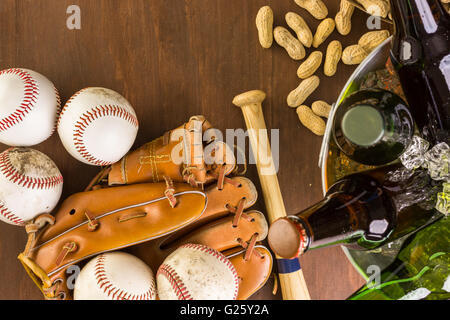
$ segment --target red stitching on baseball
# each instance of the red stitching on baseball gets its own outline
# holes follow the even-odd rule
[[[25,188],[32,189],[41,189],[39,190],[49,189],[53,188],[62,183],[63,183],[63,179],[62,175],[38,178],[26,176],[16,170],[12,164],[9,157],[9,151],[14,148],[11,148],[0,154],[0,172],[10,181],[16,184]]]
[[[181,248],[189,248],[210,254],[211,255],[218,259],[222,262],[229,268],[233,275],[234,279],[235,286],[235,290],[233,299],[237,299],[238,294],[239,282],[239,278],[236,270],[234,266],[228,258],[227,258],[221,253],[216,250],[203,245],[195,244],[186,244],[181,246]]]
[[[162,274],[168,279],[172,286],[179,300],[192,300],[191,294],[188,291],[185,285],[179,275],[169,265],[163,264],[158,271],[158,274]],[[228,258],[218,251],[203,245],[195,244],[186,244],[179,247],[181,248],[187,248],[197,250],[211,255],[216,258],[220,261],[224,263],[230,270],[234,278],[235,290],[233,298],[234,300],[238,298],[239,278],[237,272],[235,268]],[[190,299],[185,298],[184,296],[186,293]]]
[[[82,89],[77,92],[69,99],[61,110],[59,114],[58,120],[57,122],[57,126],[59,126],[61,119],[64,114],[68,108],[68,104],[69,106],[73,100],[83,92],[88,89],[90,89],[90,87]]]
[[[192,296],[189,292],[186,286],[181,278],[177,273],[170,265],[164,264],[160,266],[160,267],[157,274],[157,278],[160,275],[164,276],[169,282],[171,285],[179,301],[180,300],[193,300]]]
[[[138,121],[136,117],[132,114],[122,107],[114,105],[108,105],[104,106],[97,106],[86,112],[81,116],[79,121],[75,125],[76,130],[74,132],[74,143],[75,147],[78,152],[84,159],[93,164],[101,166],[110,165],[111,162],[106,161],[95,158],[87,149],[84,143],[84,137],[85,131],[90,124],[96,120],[104,116],[111,116],[120,118],[125,120],[129,122],[132,126],[138,127]]]
[[[0,71],[0,76],[5,75],[16,75],[23,81],[25,86],[24,89],[25,94],[23,99],[21,103],[12,114],[0,120],[0,132],[5,131],[24,120],[25,116],[30,112],[35,105],[39,94],[39,89],[36,82],[29,73],[21,69],[15,68],[11,69]]]
[[[101,254],[97,259],[94,270],[95,270],[95,275],[99,288],[108,296],[115,300],[150,300],[154,298],[153,292],[155,292],[155,284],[152,279],[151,284],[149,290],[139,295],[129,293],[125,291],[114,286],[108,279],[105,268],[105,260],[106,258],[104,254]]]
[[[9,221],[14,224],[20,226],[24,226],[25,224],[25,222],[21,219],[12,213],[4,204],[0,203],[0,215],[1,215]]]
[[[56,118],[55,121],[51,134],[52,135],[57,129],[57,127],[59,120],[62,109],[61,111],[61,98],[57,89],[53,84],[53,89],[56,96],[57,104]]]

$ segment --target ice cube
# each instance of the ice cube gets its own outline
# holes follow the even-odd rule
[[[436,145],[429,151],[424,155],[426,165],[428,172],[433,180],[450,182],[450,147],[444,142]]]
[[[438,193],[437,198],[436,209],[440,212],[448,216],[450,212],[450,183],[444,183],[444,185],[443,192]]]
[[[398,211],[400,211],[407,207],[410,207],[416,205],[428,211],[433,209],[436,204],[436,196],[442,189],[441,183],[433,182],[426,169],[410,170],[404,167],[401,167],[394,171],[387,173],[384,187],[390,191],[394,203]]]
[[[412,177],[415,173],[413,170],[405,168],[406,167],[401,167],[393,171],[389,171],[386,175],[386,181],[394,183],[397,183],[406,181]]]
[[[410,170],[414,170],[421,167],[425,162],[424,156],[428,149],[430,145],[428,141],[418,136],[414,136],[411,143],[403,154],[401,155],[400,160],[405,167]]]

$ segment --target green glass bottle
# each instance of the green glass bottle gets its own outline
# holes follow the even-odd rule
[[[392,162],[397,159],[406,149],[409,145],[412,139],[415,127],[414,121],[407,105],[399,96],[389,91],[378,89],[366,89],[354,93],[347,97],[339,106],[334,117],[334,128],[333,133],[336,144],[350,159],[365,165],[384,165]]]
[[[441,300],[450,300],[450,217],[446,217],[423,229],[407,240],[400,251],[395,261],[381,273],[377,281],[372,281],[359,290],[348,299],[351,300]]]

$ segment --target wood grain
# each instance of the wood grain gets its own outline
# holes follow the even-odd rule
[[[318,22],[291,0],[98,0],[2,0],[0,6],[0,70],[12,67],[25,67],[42,73],[54,82],[64,101],[81,88],[89,86],[103,86],[122,93],[136,109],[141,125],[135,147],[161,136],[165,131],[184,123],[191,115],[203,114],[219,129],[246,128],[241,111],[231,104],[234,95],[250,90],[261,89],[269,95],[264,104],[264,113],[268,129],[280,129],[280,169],[278,175],[287,213],[293,214],[322,199],[320,173],[317,162],[322,138],[315,136],[300,124],[294,110],[287,106],[286,97],[299,83],[296,73],[299,63],[290,59],[284,49],[274,44],[271,49],[263,49],[259,44],[255,18],[260,6],[270,5],[275,12],[275,25],[286,26],[284,16],[289,10],[301,14],[315,32]],[[313,299],[344,299],[362,285],[363,281],[347,260],[340,248],[328,248],[307,253],[301,260],[306,281]],[[18,262],[17,255],[24,249],[26,237],[22,229],[0,223],[0,299],[41,299],[41,295]],[[65,151],[57,135],[53,135],[50,139],[35,148],[49,155],[56,163],[65,177],[64,198],[83,189],[98,170],[75,160]],[[319,89],[307,100],[307,105],[317,100],[334,101],[354,68],[340,63],[335,78],[324,77],[323,70],[317,71],[322,83]],[[335,31],[319,49],[324,53],[330,40],[339,39],[345,46],[356,43],[358,38],[367,31],[364,12],[355,10],[353,31],[344,38]],[[82,30],[66,29],[67,7],[75,3],[81,7]],[[272,296],[272,280],[252,299],[280,299],[280,294]],[[327,2],[331,18],[337,13],[339,1],[331,0]],[[249,177],[257,182],[256,166],[250,166]],[[264,211],[264,204],[261,196],[255,208]],[[0,146],[0,151],[6,150],[7,146]]]

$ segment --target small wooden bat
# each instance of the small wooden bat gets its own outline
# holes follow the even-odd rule
[[[266,93],[256,90],[244,93],[234,98],[233,104],[241,108],[244,116],[248,131],[250,141],[255,158],[266,207],[270,224],[280,218],[287,216],[286,211],[279,184],[268,137],[266,125],[262,109],[262,103],[266,97]],[[285,300],[309,300],[311,299],[305,282],[298,258],[290,260],[277,258],[279,275],[283,298]]]

